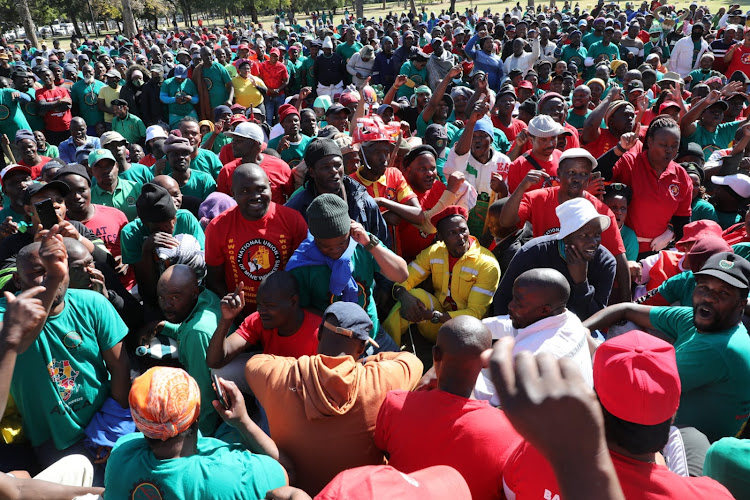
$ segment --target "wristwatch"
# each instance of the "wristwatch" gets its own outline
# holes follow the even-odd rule
[[[366,245],[364,246],[364,250],[369,251],[371,250],[380,244],[380,241],[375,235],[368,233],[369,239],[370,237],[370,242]]]
[[[433,311],[432,316],[431,320],[430,318],[431,323],[436,324],[441,323],[442,313],[438,311]]]

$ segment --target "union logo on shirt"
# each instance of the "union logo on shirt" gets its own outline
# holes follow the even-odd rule
[[[4,105],[0,105],[0,121],[7,120],[10,116],[10,111],[8,107]]]
[[[669,186],[669,190],[672,195],[672,196],[676,197],[678,196],[680,192],[680,188],[678,184],[672,184]]]
[[[238,266],[247,277],[255,281],[261,281],[268,275],[278,270],[281,263],[281,255],[277,247],[268,241],[263,239],[254,239],[245,243],[240,249],[237,255],[237,262]]]
[[[130,498],[133,500],[161,500],[163,497],[158,487],[152,483],[144,481],[138,484],[132,491]]]
[[[385,196],[388,200],[396,200],[397,196],[397,194],[395,188],[391,187],[387,187],[386,189]]]
[[[209,91],[211,90],[213,86],[213,81],[209,78],[204,76],[203,81],[206,87],[207,91]]]
[[[51,379],[56,385],[59,394],[62,400],[66,402],[70,399],[71,395],[77,390],[76,379],[80,372],[74,370],[70,365],[69,360],[57,361],[54,359],[47,365]]]

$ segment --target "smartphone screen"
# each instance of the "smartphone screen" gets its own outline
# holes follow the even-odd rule
[[[48,198],[40,202],[34,204],[41,223],[44,229],[50,229],[59,222],[54,207],[52,200]]]
[[[211,377],[214,385],[217,398],[223,407],[228,410],[230,408],[227,397],[220,383],[217,375],[212,373]]]

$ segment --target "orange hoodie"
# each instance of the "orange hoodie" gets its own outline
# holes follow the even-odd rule
[[[368,357],[363,364],[350,356],[329,357],[324,355],[304,356],[297,359],[270,355],[255,355],[246,364],[246,377],[250,387],[267,413],[271,435],[280,450],[292,460],[296,477],[295,485],[314,497],[336,474],[346,469],[366,465],[384,464],[384,454],[375,446],[373,434],[379,409],[388,391],[398,389],[411,390],[422,376],[423,365],[413,354],[405,352],[387,352]]]

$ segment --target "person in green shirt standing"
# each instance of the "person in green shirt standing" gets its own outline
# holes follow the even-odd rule
[[[312,87],[310,88],[315,89],[317,85],[314,72],[314,67],[315,61],[322,46],[322,42],[315,40],[311,42],[309,50],[310,52],[310,57],[305,58],[300,69],[303,86]]]
[[[300,114],[296,107],[289,104],[284,104],[279,109],[279,117],[280,123],[284,129],[284,133],[268,142],[268,148],[273,149],[280,153],[282,159],[292,168],[298,165],[303,160],[305,151],[312,138],[300,133]]]
[[[353,54],[359,51],[364,46],[355,39],[356,35],[355,30],[351,27],[346,27],[343,38],[345,42],[340,44],[336,47],[336,51],[347,63]]]
[[[129,143],[120,133],[113,131],[103,133],[100,139],[102,148],[108,150],[112,155],[117,163],[117,176],[121,179],[135,182],[140,185],[150,182],[153,178],[153,174],[149,168],[143,165],[129,162]]]
[[[618,46],[612,43],[612,39],[614,32],[614,27],[605,27],[601,41],[593,43],[588,49],[586,58],[584,64],[586,67],[586,77],[583,79],[587,80],[595,77],[596,64],[602,60],[607,60],[612,61],[620,59],[620,52]]]
[[[187,210],[177,209],[169,192],[164,188],[154,183],[146,183],[136,201],[138,218],[126,225],[120,232],[122,259],[122,263],[133,266],[140,294],[144,302],[153,306],[157,306],[156,286],[159,275],[158,260],[154,257],[158,247],[172,248],[179,247],[180,243],[174,236],[181,234],[191,235],[197,240],[202,251],[205,244],[205,236],[198,220]]]
[[[307,58],[300,55],[300,48],[296,45],[291,45],[288,49],[288,58],[286,62],[287,70],[289,74],[289,82],[286,89],[288,95],[293,95],[298,93],[302,87],[306,86],[305,83],[305,75],[303,71],[303,65]]]
[[[80,116],[88,124],[87,135],[96,136],[96,125],[104,122],[104,114],[98,109],[98,96],[100,89],[106,85],[103,82],[96,79],[93,65],[85,64],[80,68],[83,78],[74,83],[71,89],[71,94],[73,102],[73,116]]]
[[[159,279],[157,286],[157,294],[160,309],[165,319],[157,325],[155,332],[177,340],[179,347],[179,360],[188,373],[197,381],[201,396],[201,408],[211,409],[212,402],[216,397],[212,385],[211,374],[206,361],[206,355],[209,343],[221,317],[220,298],[210,290],[200,288],[195,271],[186,265],[176,264],[167,268]],[[199,420],[199,429],[204,436],[213,435],[222,420],[216,411],[201,412]]]
[[[134,181],[119,178],[117,164],[114,157],[108,149],[98,149],[89,154],[88,163],[96,183],[91,188],[91,203],[117,208],[125,214],[130,222],[137,217],[136,200],[141,190],[141,184]]]
[[[112,121],[112,131],[117,132],[125,138],[129,143],[138,144],[143,144],[146,133],[146,127],[142,120],[138,117],[130,113],[127,101],[118,98],[112,101],[112,106],[114,113],[114,117]]]
[[[30,97],[30,101],[19,101],[23,113],[30,127],[30,130],[44,130],[45,126],[43,118],[39,113],[39,107],[35,99],[36,91],[33,87],[34,75],[24,67],[16,69],[13,74],[13,83],[16,90],[26,94]]]
[[[578,69],[583,70],[584,68],[584,63],[588,54],[586,47],[582,45],[581,33],[579,30],[575,30],[568,35],[570,43],[563,46],[560,57],[560,60],[568,62],[569,67],[571,62],[576,64],[575,65]]]
[[[407,77],[406,83],[398,87],[397,97],[411,97],[415,92],[415,88],[422,86],[426,86],[427,78],[427,73],[426,66],[429,56],[420,50],[408,61],[404,62],[400,69],[399,74]]]
[[[736,435],[750,412],[750,401],[747,396],[750,392],[750,337],[742,321],[750,286],[750,263],[738,255],[728,252],[722,252],[709,257],[701,270],[694,273],[696,284],[692,300],[692,307],[653,307],[624,303],[608,307],[594,314],[582,324],[592,330],[607,328],[623,320],[631,321],[643,329],[656,329],[670,338],[674,343],[682,388],[679,408],[673,425],[695,427],[712,442],[724,437]]]
[[[17,131],[21,129],[30,129],[29,124],[24,115],[22,109],[21,102],[29,102],[31,99],[29,95],[10,87],[10,81],[6,78],[0,78],[0,135],[4,134],[9,138],[14,138]],[[0,158],[0,163],[2,163],[2,158]]]
[[[180,64],[174,68],[174,77],[165,80],[160,89],[160,101],[167,104],[169,116],[169,124],[170,128],[175,128],[182,118],[188,117],[199,118],[193,104],[199,104],[198,90],[192,80],[187,79],[188,71],[184,65]]]
[[[201,63],[193,70],[200,73],[201,80],[198,80],[197,89],[200,95],[204,97],[208,95],[208,101],[207,116],[200,115],[202,119],[210,119],[213,109],[220,105],[231,105],[234,99],[234,88],[232,84],[231,77],[222,64],[214,60],[214,54],[210,47],[204,45],[200,50]],[[206,103],[199,103],[199,106],[206,106]]]
[[[163,149],[166,155],[167,160],[172,167],[170,175],[179,185],[180,191],[183,195],[192,196],[204,201],[212,192],[216,191],[216,182],[210,174],[204,172],[192,170],[190,166],[191,161],[190,156],[193,152],[193,148],[187,139],[173,135],[170,135],[164,144]]]
[[[593,25],[593,30],[585,35],[582,39],[582,43],[585,49],[589,49],[594,43],[599,42],[603,39],[603,33],[606,25],[606,21],[603,17],[599,17],[594,20]]]

